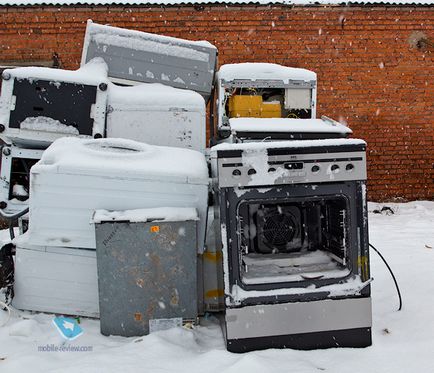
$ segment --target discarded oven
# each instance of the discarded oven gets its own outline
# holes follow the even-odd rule
[[[105,137],[105,124],[107,93],[107,73],[106,66],[102,60],[96,60],[90,62],[77,71],[70,71],[50,68],[34,67],[26,67],[4,70],[2,76],[2,86],[0,102],[0,137],[4,142],[28,148],[47,148],[55,139],[66,136],[85,136],[98,138]]]
[[[41,157],[44,150],[38,149],[27,149],[14,146],[3,145],[1,149],[0,182],[1,193],[0,200],[0,208],[7,214],[14,214],[23,210],[28,206],[29,191],[30,169]]]
[[[323,348],[340,346],[361,347],[371,345],[371,309],[366,200],[365,196],[366,166],[365,143],[360,140],[338,139],[221,144],[211,148],[213,187],[216,198],[215,215],[219,222],[216,234],[222,247],[226,311],[224,329],[228,350],[236,352],[278,347],[288,347],[300,349]]]

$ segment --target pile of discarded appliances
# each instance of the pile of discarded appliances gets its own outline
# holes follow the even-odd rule
[[[341,346],[361,347],[371,345],[371,308],[366,205],[366,143],[349,137],[351,129],[327,117],[316,118],[316,73],[307,70],[262,63],[223,64],[217,72],[217,49],[208,42],[196,42],[95,24],[88,21],[80,70],[74,71],[43,68],[21,68],[4,70],[0,102],[1,160],[1,214],[12,222],[19,221],[20,233],[13,241],[15,270],[8,284],[13,306],[18,309],[94,317],[101,319],[101,332],[106,335],[134,336],[188,323],[194,325],[205,312],[220,314],[227,348],[234,353],[277,346],[305,349]],[[211,148],[205,141],[208,120]]]

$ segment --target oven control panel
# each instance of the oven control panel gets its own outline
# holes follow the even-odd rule
[[[357,180],[366,180],[367,175],[366,168],[366,155],[365,151],[351,152],[322,153],[310,154],[287,154],[267,155],[266,153],[244,152],[238,156],[217,156],[217,170],[218,186],[223,187],[235,187],[277,185],[299,183],[312,183],[333,182]]]

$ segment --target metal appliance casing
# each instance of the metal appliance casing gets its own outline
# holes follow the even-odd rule
[[[251,63],[223,65],[217,74],[216,84],[217,94],[217,128],[220,130],[229,130],[227,120],[225,116],[226,104],[225,89],[244,88],[252,89],[265,88],[279,88],[294,92],[300,92],[301,96],[306,92],[310,92],[309,107],[312,119],[316,118],[317,96],[317,79],[315,73],[306,69],[292,68],[272,64]],[[227,69],[232,69],[233,66],[240,69],[234,73],[227,73]],[[256,66],[260,67],[263,66],[262,70]]]
[[[107,98],[107,79],[103,74],[90,77],[79,71],[70,71],[45,68],[18,68],[3,71],[3,76],[0,103],[0,121],[6,127],[1,136],[2,140],[6,142],[29,148],[46,148],[55,140],[61,137],[70,136],[105,137],[105,122]],[[22,128],[22,122],[29,118],[40,118],[42,117],[59,122],[61,126],[51,128],[37,127]]]
[[[205,102],[201,96],[194,92],[168,87],[162,87],[156,84],[144,84],[134,87],[122,87],[110,85],[109,90],[107,116],[107,138],[124,138],[142,142],[153,145],[178,147],[205,152],[206,142],[206,111]],[[175,95],[176,102],[171,101],[171,95]],[[133,92],[137,93],[136,97],[132,96]]]
[[[208,42],[198,42],[181,39],[97,24],[89,20],[87,24],[81,63],[82,66],[95,57],[102,57],[107,64],[109,78],[114,82],[126,85],[132,85],[140,83],[159,83],[178,88],[187,89],[198,92],[208,101],[212,93],[214,77],[217,63],[217,48]]]
[[[97,260],[101,331],[105,335],[137,336],[148,334],[150,320],[181,318],[185,321],[194,322],[198,313],[197,300],[196,221],[185,221],[119,222],[102,222],[95,224],[97,245],[96,252]]]

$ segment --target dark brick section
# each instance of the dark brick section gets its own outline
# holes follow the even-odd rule
[[[370,200],[417,199],[432,199],[434,195],[434,130],[433,49],[434,7],[389,7],[375,6],[351,7],[229,6],[214,6],[146,7],[99,6],[75,7],[0,7],[0,64],[10,61],[48,61],[56,52],[63,67],[75,69],[79,64],[86,20],[90,18],[97,22],[189,39],[207,39],[219,47],[219,64],[249,61],[273,62],[285,65],[312,69],[318,73],[318,115],[326,115],[348,123],[354,132],[354,137],[367,139],[369,156],[369,196]]]

